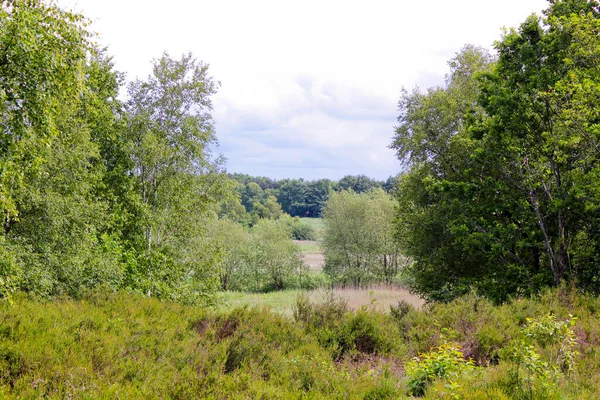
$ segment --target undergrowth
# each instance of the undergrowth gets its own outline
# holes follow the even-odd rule
[[[51,302],[32,301],[20,293],[14,296],[14,305],[0,303],[0,398],[46,398],[277,399],[299,398],[334,399],[459,398],[472,399],[595,399],[600,395],[598,343],[600,339],[600,300],[563,289],[548,292],[536,298],[516,300],[498,307],[477,296],[469,295],[447,304],[430,304],[420,311],[407,304],[400,304],[388,313],[382,313],[369,306],[352,312],[344,302],[333,297],[318,303],[299,297],[293,317],[285,317],[266,308],[238,308],[228,312],[164,302],[133,295],[96,292],[76,301],[68,298]]]

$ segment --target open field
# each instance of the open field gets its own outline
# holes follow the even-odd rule
[[[294,240],[294,243],[298,246],[299,246],[303,253],[320,253],[322,252],[319,241],[298,240]]]
[[[303,241],[295,240],[294,243],[299,246],[303,254],[303,260],[305,264],[312,270],[318,271],[322,270],[325,260],[320,245],[318,241]]]
[[[226,310],[246,305],[253,307],[268,307],[277,312],[288,316],[292,314],[297,299],[300,294],[305,293],[311,301],[322,302],[330,295],[345,300],[351,309],[356,310],[362,307],[368,307],[383,312],[388,312],[390,307],[402,300],[418,308],[422,307],[424,301],[403,288],[388,286],[375,286],[371,288],[358,289],[352,288],[339,288],[331,290],[320,289],[309,291],[291,290],[267,293],[257,293],[223,292],[225,303],[220,309]]]

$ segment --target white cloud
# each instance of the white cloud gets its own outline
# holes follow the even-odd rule
[[[507,0],[501,3],[487,0],[431,0],[427,2],[392,0],[355,1],[349,0],[307,0],[300,2],[273,0],[212,0],[196,1],[172,0],[168,2],[152,0],[58,0],[59,5],[80,9],[95,22],[94,27],[101,35],[100,42],[108,46],[119,70],[127,72],[129,78],[144,77],[150,72],[150,59],[159,57],[164,49],[174,56],[190,50],[199,58],[211,64],[210,73],[223,84],[214,101],[214,113],[219,137],[231,171],[265,175],[280,178],[285,176],[338,177],[346,173],[362,173],[382,178],[399,171],[400,166],[387,146],[393,133],[396,115],[396,104],[402,87],[429,86],[442,83],[447,60],[466,43],[487,46],[500,37],[501,26],[517,26],[528,15],[546,8],[546,0]]]

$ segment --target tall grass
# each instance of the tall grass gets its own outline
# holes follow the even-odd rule
[[[405,302],[417,308],[422,307],[424,303],[422,299],[412,294],[406,289],[391,285],[375,285],[365,288],[350,288],[318,289],[306,291],[300,290],[289,290],[266,293],[222,292],[224,302],[219,309],[226,311],[241,306],[265,306],[269,307],[274,311],[288,316],[292,315],[298,296],[303,295],[315,302],[322,302],[332,295],[346,302],[350,310],[357,310],[363,307],[367,307],[382,312],[389,312],[390,306],[394,306],[401,302]]]

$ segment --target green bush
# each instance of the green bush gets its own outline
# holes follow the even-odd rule
[[[317,240],[317,237],[315,229],[312,226],[305,223],[298,219],[299,220],[292,225],[292,235],[295,240],[302,240],[313,241]]]
[[[457,343],[448,341],[442,332],[441,338],[442,342],[437,348],[427,353],[421,354],[406,364],[406,374],[408,379],[407,384],[410,394],[416,396],[422,396],[429,385],[436,380],[449,380],[474,370],[475,366],[472,360],[465,359],[462,351],[462,347]]]

